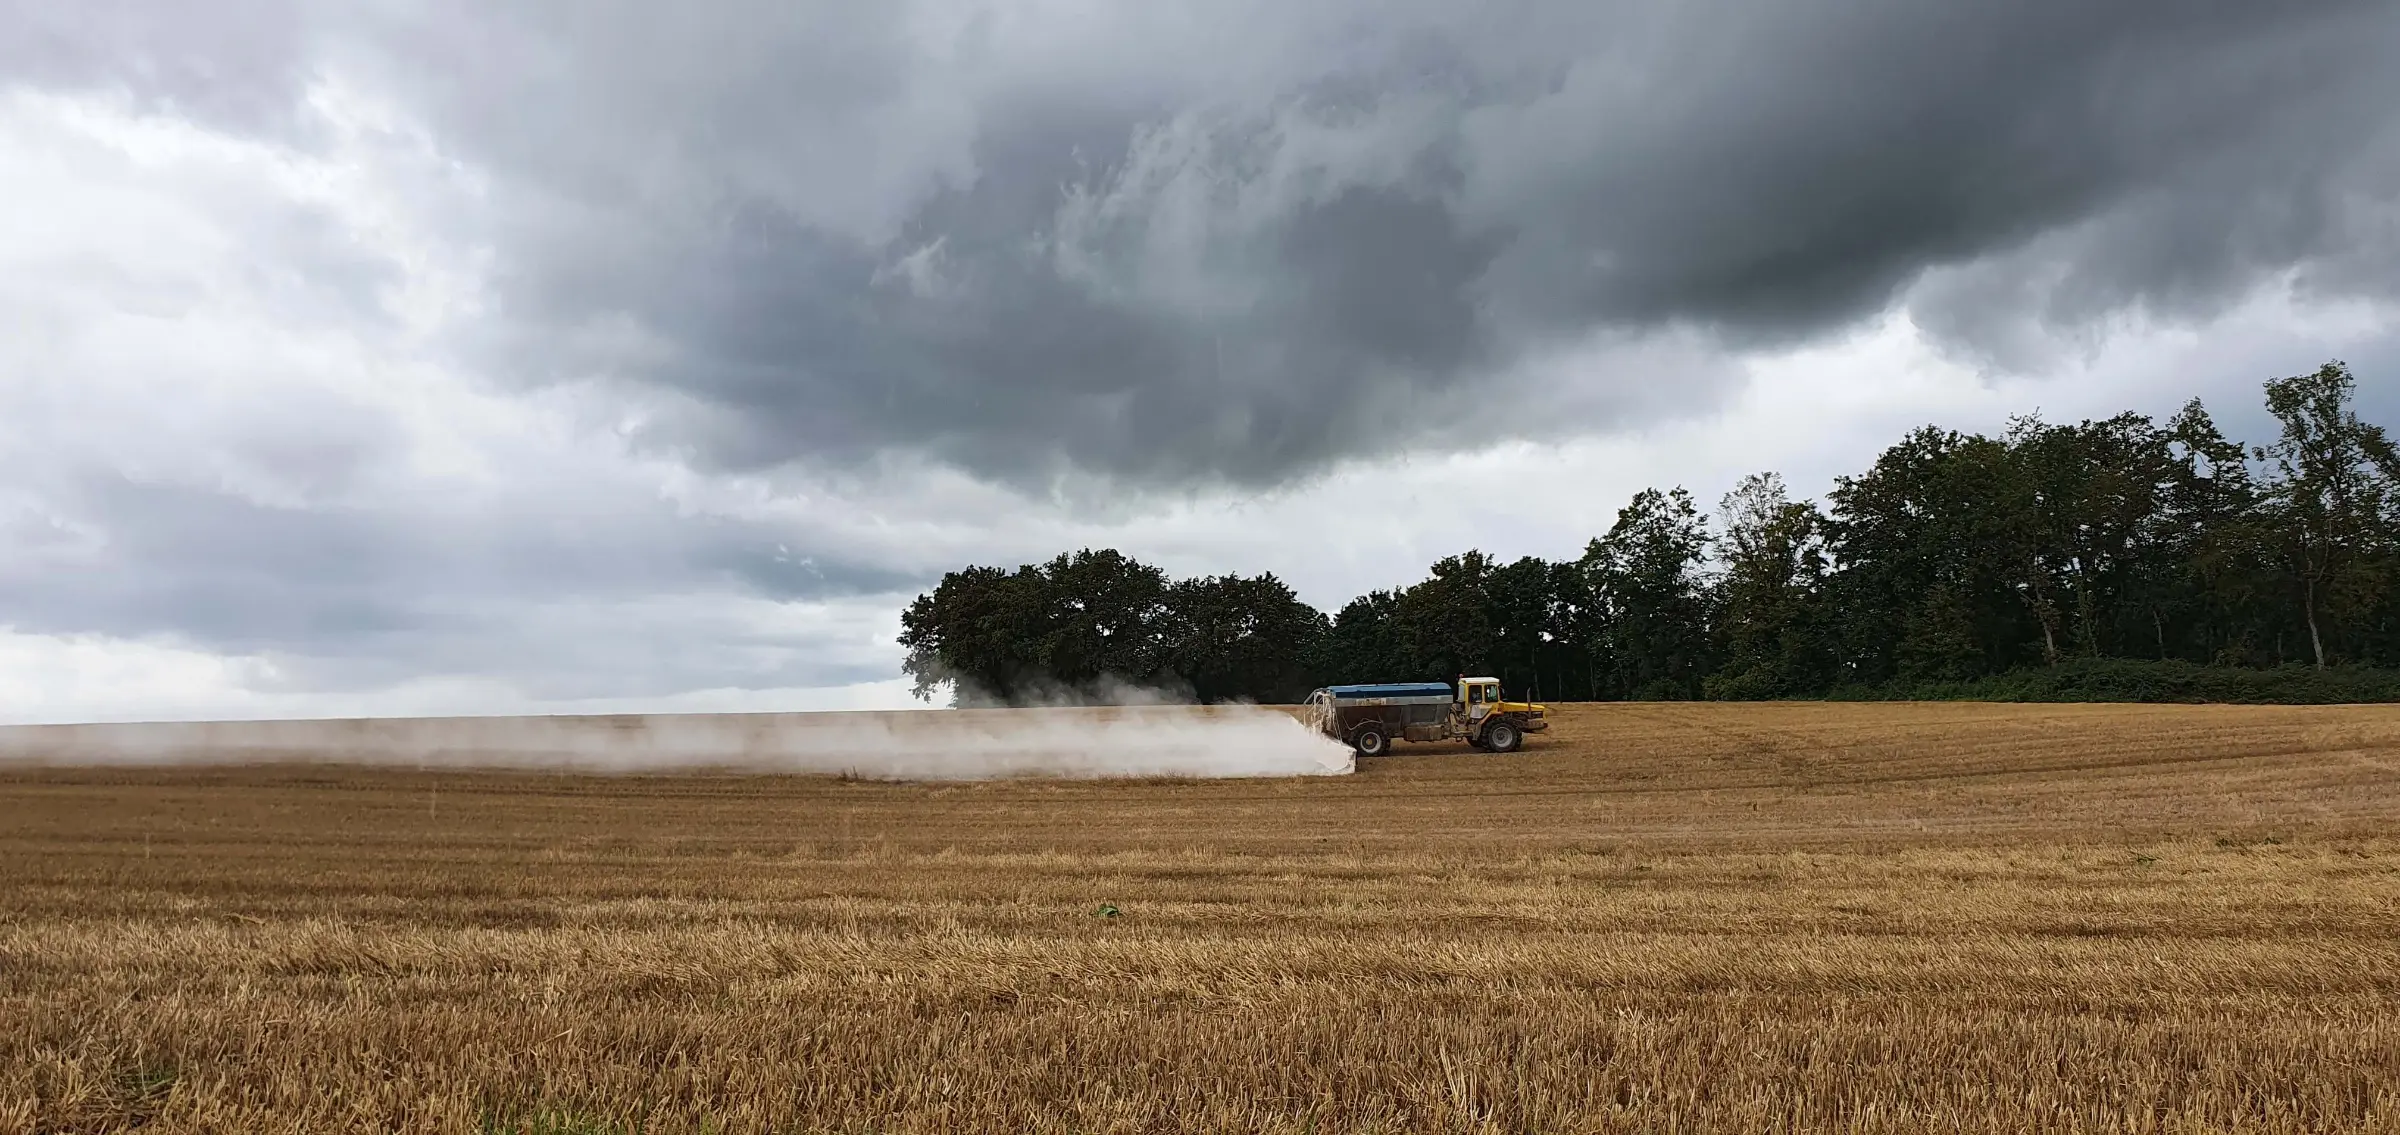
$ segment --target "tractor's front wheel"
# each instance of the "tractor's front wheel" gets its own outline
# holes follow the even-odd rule
[[[1352,743],[1357,755],[1372,757],[1383,755],[1388,751],[1390,741],[1379,728],[1370,726],[1361,729],[1353,735]]]
[[[1518,728],[1511,723],[1505,721],[1492,723],[1484,733],[1484,747],[1490,751],[1498,753],[1507,753],[1515,751],[1520,746],[1522,738]]]

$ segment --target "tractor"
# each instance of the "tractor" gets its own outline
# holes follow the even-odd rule
[[[1547,730],[1546,705],[1504,701],[1496,677],[1460,677],[1454,687],[1440,683],[1398,683],[1330,686],[1313,692],[1303,706],[1302,720],[1329,736],[1348,744],[1362,757],[1387,754],[1395,741],[1465,740],[1477,749],[1504,754],[1519,749],[1526,734]]]

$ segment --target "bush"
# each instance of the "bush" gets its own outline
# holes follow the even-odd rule
[[[2400,670],[2348,667],[2322,669],[2292,664],[2272,669],[2205,666],[2184,661],[2147,661],[2116,659],[2076,659],[2049,666],[2029,667],[1966,681],[1905,683],[1838,689],[1829,700],[1935,700],[1939,701],[2290,704],[2400,703]]]

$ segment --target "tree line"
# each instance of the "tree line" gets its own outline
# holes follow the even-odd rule
[[[2018,417],[1996,438],[1924,426],[1887,448],[1865,472],[1840,478],[1822,502],[1793,498],[1776,473],[1748,476],[1709,513],[1683,488],[1641,490],[1574,561],[1498,560],[1475,550],[1438,560],[1418,584],[1363,594],[1328,617],[1271,574],[1176,579],[1113,550],[1085,550],[1012,570],[977,566],[950,573],[903,612],[904,667],[922,697],[950,687],[962,704],[1117,699],[1116,682],[1199,700],[1294,701],[1319,684],[1497,674],[1510,692],[1554,699],[1761,699],[1917,688],[2112,658],[2219,668],[2400,666],[2400,457],[2384,428],[2359,419],[2351,370],[2334,361],[2313,372],[2266,382],[2266,404],[2280,428],[2272,443],[2249,448],[2226,437],[2197,398],[2163,423],[2136,413],[2067,425]]]

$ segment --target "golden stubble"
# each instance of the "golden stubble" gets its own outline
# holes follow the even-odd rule
[[[2400,1131],[2400,836],[2400,710],[2369,707],[1750,706],[1559,706],[1557,731],[1515,757],[1420,745],[1335,780],[918,784],[723,775],[615,778],[292,767],[21,771],[0,776],[0,1131],[859,1131]]]

